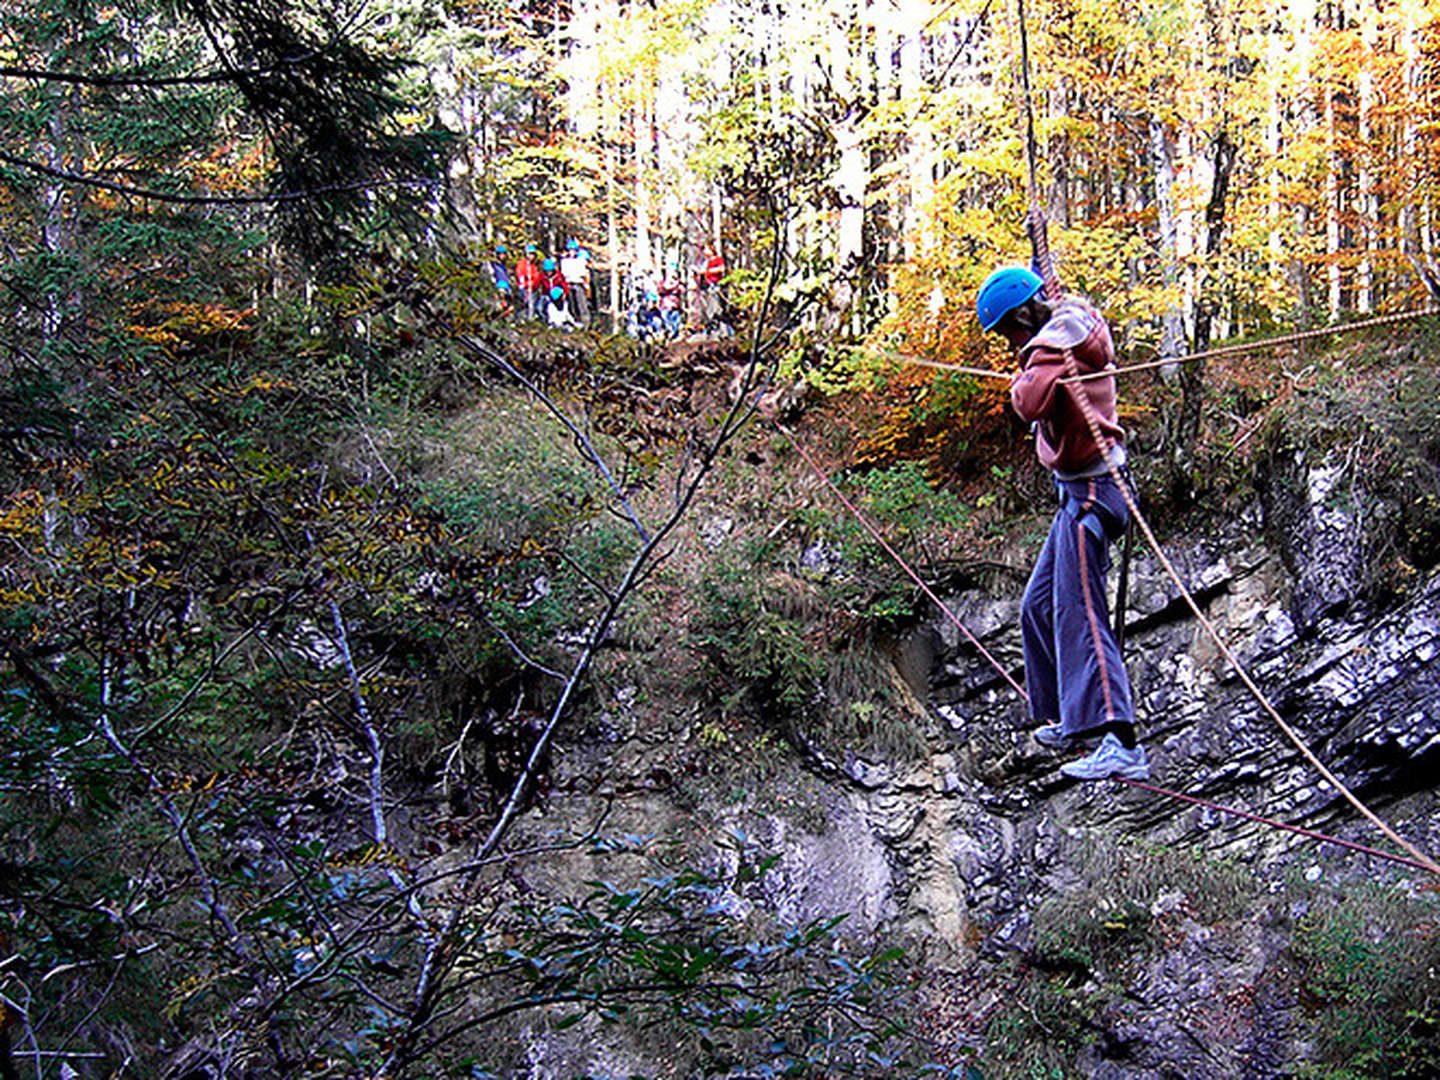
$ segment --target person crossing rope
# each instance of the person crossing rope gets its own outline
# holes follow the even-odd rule
[[[1058,750],[1095,747],[1086,757],[1061,765],[1062,773],[1081,780],[1102,780],[1114,776],[1143,781],[1151,775],[1146,751],[1137,743],[1131,687],[1109,619],[1105,585],[1110,543],[1123,535],[1129,516],[1128,505],[1110,468],[1124,469],[1124,433],[1117,420],[1115,378],[1098,378],[1081,386],[1060,384],[1063,378],[1114,368],[1115,352],[1110,330],[1097,309],[1079,298],[1044,299],[1042,277],[1026,267],[1009,266],[996,269],[984,282],[975,301],[981,327],[1005,338],[1018,354],[1021,369],[1011,378],[1011,400],[1018,415],[1034,426],[1037,456],[1052,475],[1060,505],[1027,584],[1021,607],[1022,645],[1030,712],[1037,725],[1033,735],[1041,745]],[[1110,452],[1096,440],[1073,394],[1088,393]]]

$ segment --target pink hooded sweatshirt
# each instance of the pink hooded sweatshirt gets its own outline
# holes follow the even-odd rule
[[[1065,356],[1067,350],[1073,353],[1078,373],[1086,374],[1114,367],[1115,353],[1110,330],[1096,308],[1078,298],[1066,297],[1056,305],[1051,318],[1020,351],[1022,371],[1012,379],[1011,393],[1014,409],[1022,419],[1036,424],[1036,450],[1042,465],[1061,474],[1091,473],[1101,464],[1105,448],[1095,441],[1073,394],[1087,393],[1102,432],[1112,443],[1123,445],[1125,436],[1116,414],[1116,386],[1114,376],[1061,386],[1058,381],[1067,375]]]

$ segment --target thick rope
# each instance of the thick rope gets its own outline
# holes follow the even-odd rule
[[[952,612],[884,538],[877,529],[829,477],[789,430],[773,420],[773,425],[790,443],[819,479],[874,538],[894,561],[1009,684],[1023,700],[1028,700],[1028,695],[956,615]],[[1381,825],[1382,831],[1418,858],[1408,858],[1204,799],[1143,782],[1115,776],[1114,781],[1230,815],[1301,835],[1311,839],[1340,846],[1395,863],[1440,874],[1440,867]],[[1337,782],[1337,790],[1346,790]],[[1329,773],[1321,766],[1322,773]]]
[[[879,531],[859,509],[829,478],[788,429],[776,421],[771,422],[788,440],[800,456],[831,490],[846,508],[925,594],[1021,697],[1028,700],[1026,692],[972,633],[958,617],[954,615],[933,591],[891,546]]]
[[[1027,225],[1037,266],[1043,282],[1043,292],[1046,299],[1057,301],[1062,297],[1063,291],[1049,246],[1046,218],[1039,196],[1037,140],[1035,134],[1033,95],[1030,80],[1027,21],[1025,13],[1024,0],[1017,0],[1021,50],[1021,80],[1026,128],[1025,135],[1030,203]]]
[[[1107,467],[1122,495],[1132,516],[1169,577],[1173,581],[1190,610],[1264,710],[1296,747],[1304,758],[1360,813],[1392,841],[1424,865],[1427,870],[1440,877],[1440,866],[1403,838],[1384,822],[1322,763],[1291,725],[1284,720],[1204,614],[1160,545],[1114,462],[1112,441],[1101,430],[1096,412],[1084,384],[1074,380],[1078,370],[1073,351],[1066,349],[1065,364],[1072,381],[1070,392],[1080,409],[1095,442],[1102,450]]]

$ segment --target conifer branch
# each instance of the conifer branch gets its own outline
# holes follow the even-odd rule
[[[0,162],[63,182],[92,187],[131,197],[174,204],[195,206],[268,205],[301,201],[328,194],[344,193],[391,187],[434,186],[438,181],[422,178],[370,180],[259,195],[228,196],[184,194],[132,186],[42,164],[0,150]]]
[[[166,76],[149,75],[134,71],[121,73],[97,74],[17,66],[0,66],[0,77],[22,79],[82,86],[126,88],[157,88],[233,84],[240,79],[263,76],[311,62],[325,54],[322,50],[314,50],[292,58],[284,58],[268,66],[251,68],[229,68],[225,70],[184,75]]]

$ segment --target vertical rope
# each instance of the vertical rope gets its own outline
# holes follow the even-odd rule
[[[1026,224],[1036,264],[1044,284],[1044,297],[1049,300],[1059,300],[1064,293],[1048,243],[1048,229],[1046,217],[1039,195],[1037,142],[1035,132],[1033,97],[1029,73],[1028,34],[1024,0],[1017,0],[1021,50],[1021,79],[1025,125],[1025,138],[1030,204]]]
[[[1403,838],[1373,812],[1316,757],[1292,726],[1286,723],[1203,613],[1159,544],[1113,460],[1111,441],[1102,431],[1087,389],[1079,378],[1080,373],[1072,350],[1066,350],[1065,361],[1068,387],[1082,414],[1097,445],[1102,449],[1107,467],[1124,498],[1133,520],[1139,525],[1148,543],[1194,615],[1261,706],[1312,766],[1360,813],[1386,836],[1435,874],[1440,875],[1440,866]],[[1029,77],[1028,40],[1023,0],[1017,0],[1019,9],[1026,135],[1031,203],[1029,226],[1047,297],[1059,298],[1059,283],[1046,242],[1044,213],[1039,204],[1037,175],[1038,171],[1031,88]]]
[[[1021,40],[1021,78],[1026,129],[1026,147],[1029,181],[1029,187],[1032,203],[1036,201],[1038,190],[1038,166],[1031,85],[1029,72],[1028,35],[1024,0],[1017,0],[1020,36]]]

